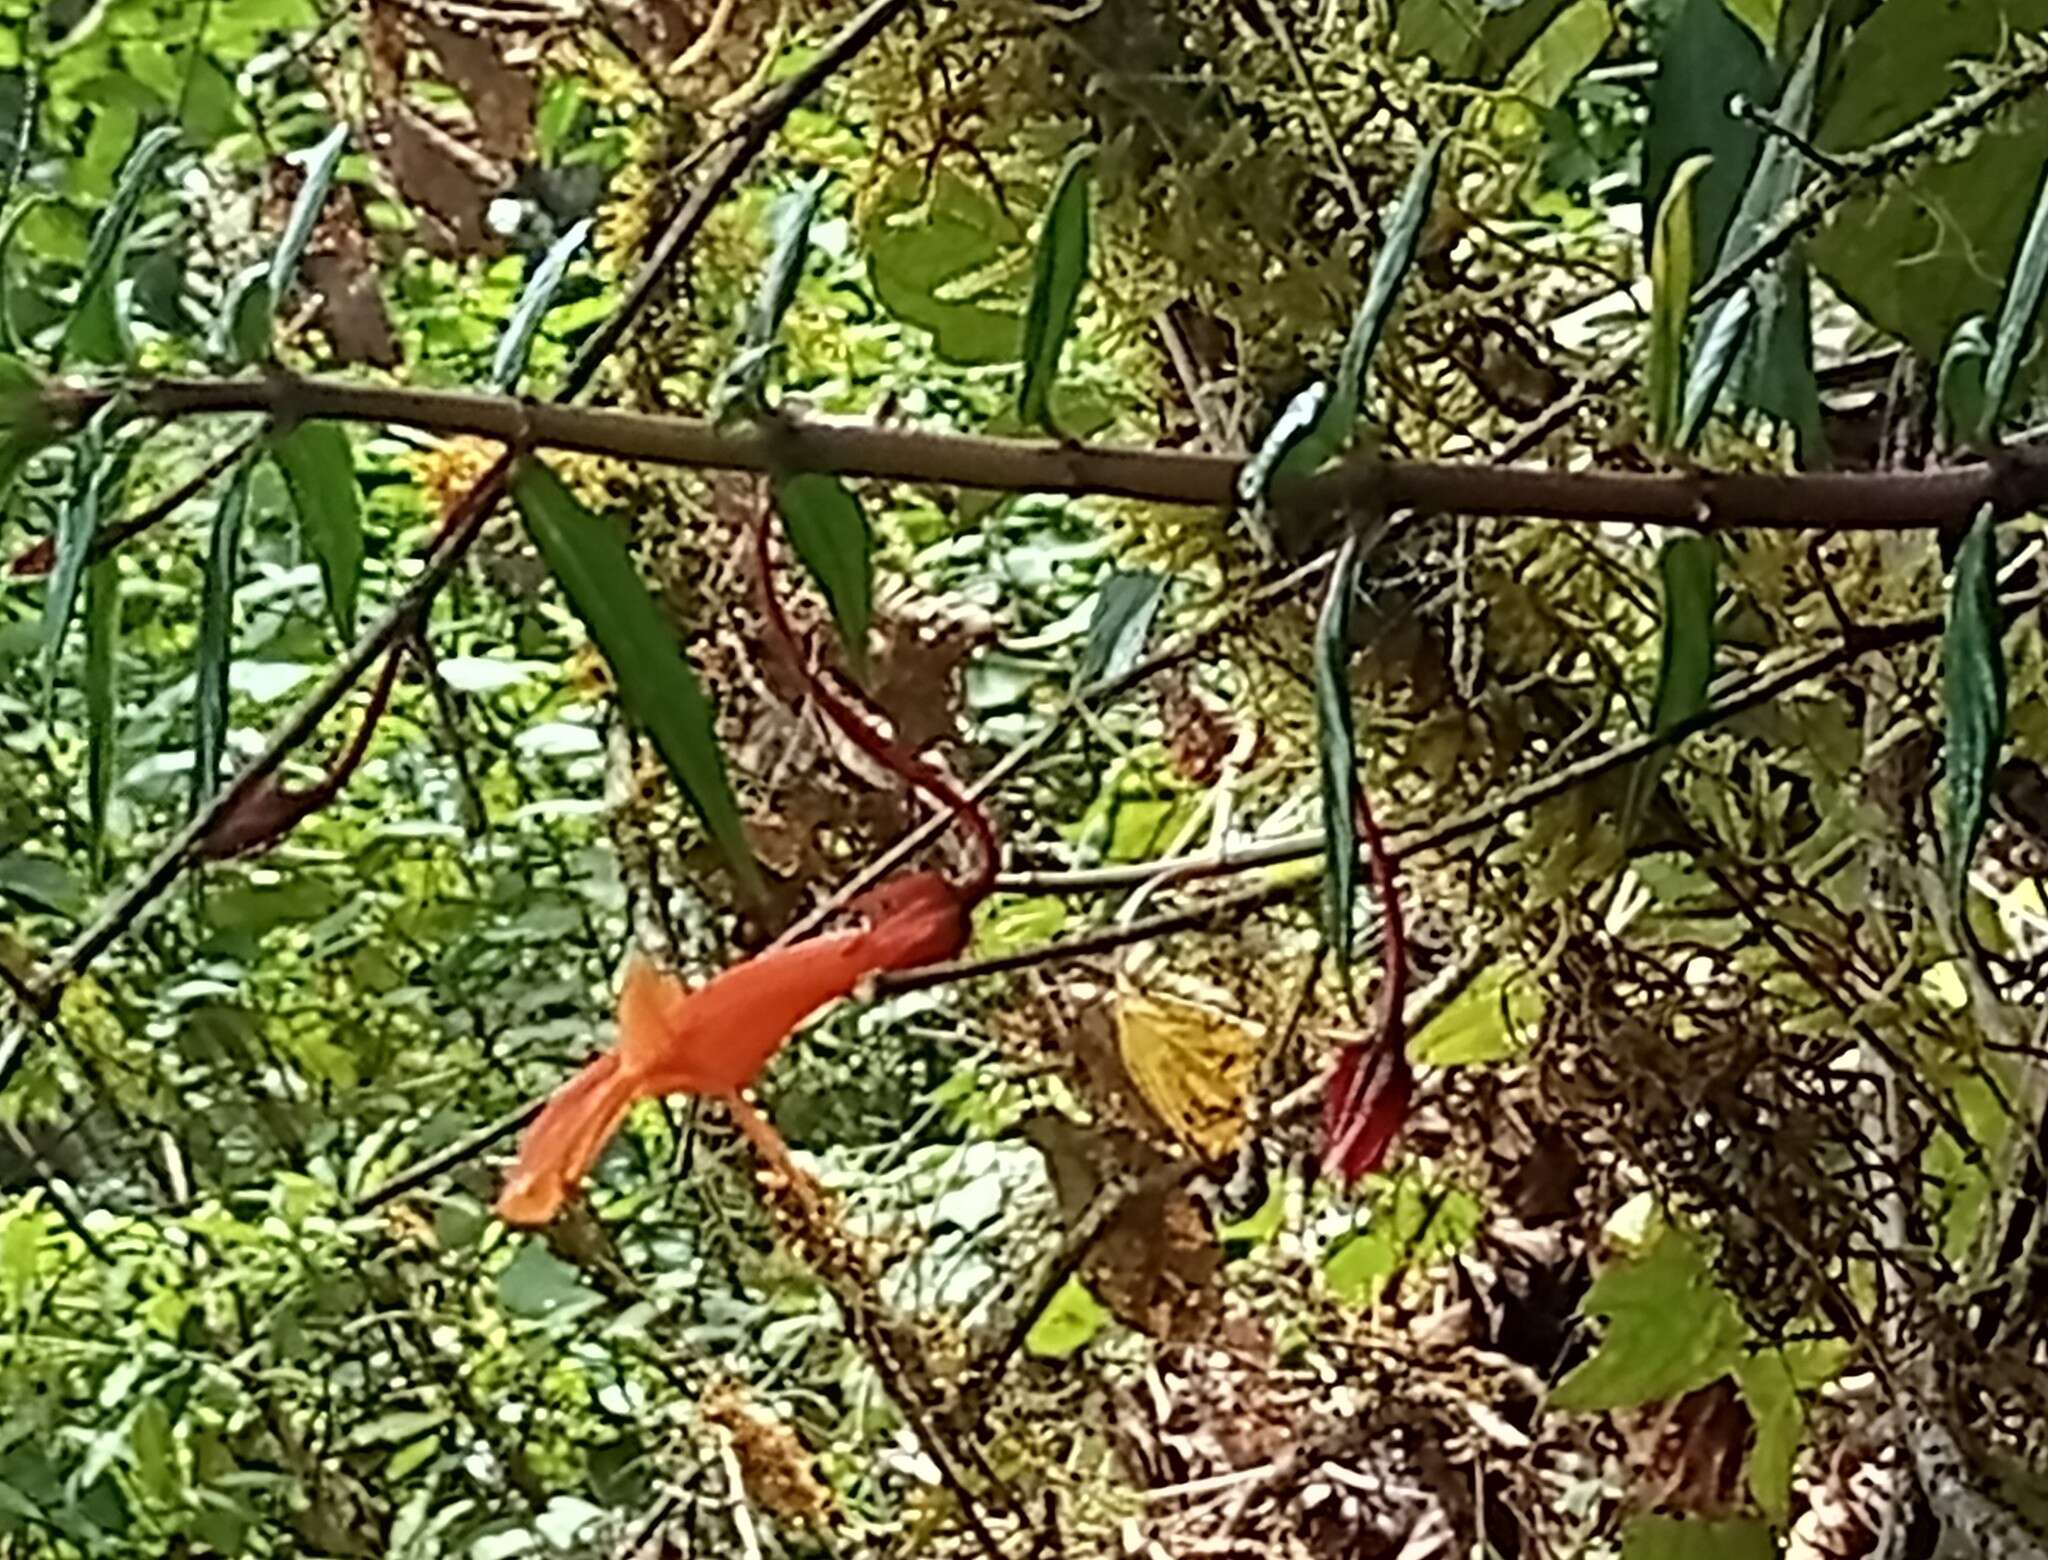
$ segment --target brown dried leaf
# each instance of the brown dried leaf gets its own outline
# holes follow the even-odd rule
[[[1186,675],[1172,674],[1160,680],[1159,702],[1166,746],[1175,772],[1192,785],[1207,785],[1215,780],[1237,737],[1226,713],[1214,707],[1194,690]]]
[[[507,159],[523,156],[531,141],[536,100],[535,84],[526,72],[508,64],[500,52],[502,41],[419,17],[414,19],[418,35],[433,54],[442,74],[464,95],[474,115],[477,144],[484,151]]]
[[[1114,1181],[1124,1189],[1107,1193],[1123,1199],[1082,1262],[1081,1276],[1107,1307],[1128,1325],[1164,1341],[1189,1342],[1209,1337],[1221,1320],[1221,1292],[1216,1282],[1223,1260],[1205,1209],[1181,1181],[1158,1185],[1158,1175],[1170,1161],[1132,1133],[1085,1127],[1049,1113],[1027,1119],[1022,1132],[1044,1154],[1064,1222],[1077,1226]]]
[[[883,646],[875,661],[871,697],[889,719],[900,742],[916,751],[955,735],[962,699],[962,664],[983,635],[975,626],[954,619],[921,625],[893,617],[879,624]]]
[[[425,212],[428,245],[445,253],[459,254],[485,251],[495,243],[486,222],[487,207],[501,185],[482,164],[481,159],[452,136],[404,104],[389,107],[374,136],[375,148],[404,197]]]
[[[376,270],[365,246],[353,255],[333,251],[308,255],[304,270],[305,283],[320,297],[319,327],[327,333],[335,359],[342,364],[368,363],[380,367],[396,367],[401,360],[401,352],[386,310]]]

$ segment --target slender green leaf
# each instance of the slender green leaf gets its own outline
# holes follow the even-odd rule
[[[1702,322],[1698,342],[1686,372],[1677,444],[1681,450],[1693,447],[1741,350],[1756,312],[1756,297],[1747,287],[1717,305]]]
[[[1077,689],[1121,676],[1137,663],[1165,595],[1168,580],[1162,573],[1141,570],[1112,572],[1097,596],[1091,615],[1085,645],[1074,680]]]
[[[1988,504],[1979,511],[1956,554],[1948,605],[1943,657],[1947,734],[1943,765],[1947,786],[1947,837],[1951,893],[1958,921],[1964,918],[1972,856],[1983,829],[2006,726],[2006,678],[2001,621],[1995,591],[1998,562],[1993,508]]]
[[[54,687],[55,671],[77,603],[104,509],[125,474],[127,451],[113,442],[112,432],[127,415],[126,405],[116,399],[96,414],[72,445],[73,466],[70,487],[59,509],[54,557],[48,584],[42,630],[46,697]]]
[[[1325,935],[1343,971],[1349,971],[1358,880],[1359,845],[1354,804],[1357,783],[1355,738],[1348,677],[1352,601],[1357,589],[1364,551],[1360,535],[1353,530],[1340,548],[1318,621],[1314,646],[1314,681],[1317,712],[1322,802],[1327,843],[1324,885]]]
[[[561,284],[569,264],[592,230],[592,220],[583,218],[557,239],[527,282],[495,349],[490,380],[501,392],[513,393],[523,377],[534,337]]]
[[[1714,619],[1720,546],[1712,536],[1686,535],[1665,543],[1659,555],[1663,611],[1659,671],[1648,729],[1657,734],[1666,734],[1704,709],[1713,674],[1715,654]],[[1623,808],[1621,826],[1624,837],[1632,836],[1654,791],[1669,755],[1668,747],[1646,756],[1635,768]]]
[[[284,299],[292,287],[302,255],[322,212],[348,138],[348,126],[344,123],[336,127],[304,157],[304,177],[269,267],[268,285],[273,307]]]
[[[144,195],[156,176],[159,165],[180,136],[176,126],[159,125],[145,134],[123,164],[113,196],[94,225],[73,311],[58,350],[58,361],[126,362],[132,346],[126,322],[117,307],[116,289],[127,242]]]
[[[795,293],[808,254],[810,229],[819,205],[825,179],[822,175],[779,200],[772,223],[774,243],[741,337],[740,346],[714,399],[721,410],[740,406],[757,412],[764,406],[768,370],[778,348],[780,328]]]
[[[364,550],[360,496],[348,437],[339,423],[307,420],[272,438],[271,448],[289,487],[305,542],[319,567],[328,604],[340,635],[347,638],[353,635]]]
[[[1089,264],[1092,145],[1071,149],[1058,174],[1037,246],[1033,287],[1025,320],[1022,351],[1023,373],[1017,405],[1020,421],[1059,437],[1050,415],[1050,399],[1063,350],[1072,330]]]
[[[759,892],[760,882],[716,735],[713,709],[655,602],[635,569],[620,531],[587,511],[542,462],[531,458],[520,463],[512,488],[514,499],[545,560],[611,667],[626,709],[648,732],[711,835],[749,891]]]
[[[1711,164],[1703,155],[1683,163],[1669,185],[1655,220],[1650,267],[1652,297],[1645,373],[1648,393],[1651,437],[1661,449],[1672,450],[1679,427],[1683,383],[1685,330],[1695,272],[1692,186]]]
[[[1275,475],[1308,475],[1342,450],[1351,439],[1364,403],[1371,361],[1412,261],[1428,214],[1448,139],[1440,135],[1429,143],[1386,225],[1383,245],[1374,262],[1366,290],[1349,332],[1332,389],[1311,430],[1280,455]],[[1291,405],[1281,422],[1296,409]]]
[[[824,473],[801,473],[776,478],[773,484],[775,502],[793,546],[826,597],[848,657],[857,674],[866,675],[872,608],[872,533],[859,501],[838,476]]]
[[[117,557],[110,555],[90,566],[86,584],[86,653],[84,686],[87,720],[90,837],[96,872],[103,857],[108,809],[115,769],[116,670],[119,640],[120,587]]]
[[[1953,332],[1942,356],[1937,384],[1937,413],[1944,441],[1951,449],[1980,447],[1984,429],[1994,420],[1989,414],[1986,387],[1986,368],[1992,354],[1986,320],[1979,314],[1963,320]]]
[[[266,262],[256,262],[236,272],[224,289],[219,313],[213,326],[212,349],[219,361],[231,368],[268,360],[272,346],[276,299],[270,284],[271,268]]]
[[[1318,380],[1295,393],[1239,473],[1237,488],[1239,499],[1251,509],[1261,508],[1286,458],[1316,431],[1331,394],[1329,381]],[[1296,469],[1308,466],[1306,456]],[[1314,464],[1320,465],[1322,457],[1314,457]]]
[[[2048,164],[2044,164],[2037,187],[2031,216],[2006,284],[1992,338],[1992,353],[1985,375],[1983,419],[1977,430],[1980,443],[1988,447],[1995,437],[1996,427],[2008,401],[2018,369],[2031,342],[2044,291],[2048,286]]]
[[[217,787],[228,722],[233,603],[242,528],[255,461],[246,457],[235,469],[217,503],[211,524],[204,576],[196,660],[195,723],[195,761],[192,776],[192,794],[195,810]]]

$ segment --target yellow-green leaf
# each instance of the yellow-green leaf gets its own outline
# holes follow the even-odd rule
[[[1652,440],[1663,449],[1674,449],[1679,431],[1684,370],[1684,342],[1695,276],[1693,186],[1713,161],[1708,156],[1695,156],[1682,163],[1670,182],[1654,221],[1650,266],[1652,294],[1645,372]]]
[[[1091,170],[1094,148],[1084,145],[1070,151],[1058,174],[1037,247],[1033,287],[1026,314],[1022,349],[1023,375],[1018,398],[1018,416],[1028,426],[1038,426],[1057,438],[1059,432],[1050,418],[1050,396],[1064,348],[1072,330],[1089,263]]]

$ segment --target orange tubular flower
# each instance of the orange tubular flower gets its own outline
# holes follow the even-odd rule
[[[619,997],[617,1044],[560,1087],[529,1128],[495,1208],[500,1218],[517,1227],[545,1225],[570,1200],[635,1101],[676,1093],[734,1096],[747,1087],[795,1029],[827,1004],[851,994],[872,973],[945,961],[965,947],[969,907],[944,875],[924,871],[892,878],[854,903],[868,925],[768,950],[722,972],[693,991],[673,975],[638,957],[630,962]]]

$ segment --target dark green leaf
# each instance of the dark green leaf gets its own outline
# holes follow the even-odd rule
[[[49,579],[43,623],[46,695],[54,685],[55,671],[72,618],[103,513],[124,477],[128,453],[112,442],[111,432],[127,414],[120,401],[109,401],[74,441],[71,485],[59,510],[54,558]]]
[[[1699,338],[1686,371],[1682,406],[1676,442],[1678,449],[1692,449],[1743,346],[1756,311],[1756,299],[1747,287],[1716,305],[1701,321]]]
[[[95,222],[71,317],[59,349],[58,360],[125,364],[132,348],[126,323],[117,309],[116,288],[127,243],[142,200],[156,176],[161,161],[177,141],[179,132],[175,126],[159,125],[145,134],[123,164],[113,196]]]
[[[580,1282],[575,1268],[553,1256],[541,1240],[531,1239],[523,1241],[517,1256],[504,1269],[497,1280],[501,1305],[512,1315],[530,1319],[551,1318],[566,1312],[579,1313],[600,1302],[600,1295]]]
[[[810,230],[820,203],[825,180],[822,175],[778,200],[771,226],[774,243],[741,339],[741,349],[727,376],[730,384],[742,399],[758,406],[764,394],[768,367],[778,341],[782,323],[795,294],[809,252]]]
[[[1732,15],[1722,0],[1682,0],[1657,44],[1658,74],[1650,90],[1648,119],[1643,135],[1642,209],[1646,216],[1662,209],[1679,168],[1701,154],[1712,160],[1711,171],[1702,177],[1688,216],[1687,239],[1703,262],[1719,254],[1724,234],[1757,161],[1761,131],[1728,111],[1736,96],[1756,105],[1772,101],[1778,86],[1759,38]]]
[[[1621,1560],[1774,1560],[1779,1548],[1770,1523],[1752,1518],[1683,1518],[1659,1515],[1645,1515],[1632,1518],[1624,1529]]]
[[[1955,327],[1970,314],[1994,315],[2001,299],[1998,259],[2017,253],[2029,216],[2027,203],[2015,198],[2015,169],[2039,170],[2048,159],[2048,94],[2035,93],[1975,131],[1953,155],[1914,160],[1844,205],[1807,240],[1807,252],[1819,272],[1879,331],[1902,337],[1923,359],[1937,361]],[[1932,59],[1914,71],[1934,81]],[[1930,17],[1943,8],[1925,7]]]
[[[1748,1331],[1730,1297],[1717,1287],[1695,1240],[1680,1231],[1669,1230],[1647,1254],[1603,1271],[1579,1303],[1580,1315],[1604,1317],[1608,1323],[1596,1354],[1570,1372],[1549,1397],[1550,1408],[1571,1411],[1601,1411],[1672,1399],[1722,1378],[1741,1360]]]
[[[341,636],[352,637],[364,554],[360,494],[346,430],[332,422],[310,421],[298,423],[272,440],[271,447],[292,496],[302,534],[319,567],[329,608]]]
[[[1402,58],[1425,54],[1437,62],[1449,79],[1497,85],[1530,44],[1565,7],[1569,0],[1524,0],[1498,5],[1475,0],[1402,0],[1397,13],[1396,50]]]
[[[1343,970],[1349,969],[1358,878],[1358,839],[1354,803],[1357,784],[1355,738],[1349,686],[1351,603],[1357,589],[1364,548],[1356,531],[1349,533],[1338,554],[1318,620],[1314,648],[1314,674],[1322,800],[1327,843],[1324,885],[1325,935]]]
[[[97,864],[103,857],[108,807],[115,770],[116,700],[116,671],[119,642],[120,585],[117,559],[111,555],[90,566],[86,586],[86,654],[84,686],[87,718],[89,818],[93,857]]]
[[[1285,459],[1313,433],[1331,396],[1330,383],[1318,380],[1299,391],[1290,400],[1240,472],[1236,489],[1241,502],[1254,511],[1262,506]],[[1315,457],[1315,464],[1321,464],[1321,457]],[[1310,456],[1299,464],[1306,465]]]
[[[1947,844],[1951,895],[1958,920],[1964,918],[1972,859],[1984,825],[2006,726],[2006,678],[2001,619],[1996,598],[1997,550],[1993,508],[1987,504],[1977,515],[1955,556],[1943,649],[1944,695],[1948,724],[1943,769],[1947,784]]]
[[[1083,146],[1070,150],[1059,172],[1038,240],[1032,290],[1026,315],[1022,346],[1023,374],[1017,406],[1021,422],[1059,436],[1050,416],[1049,400],[1063,351],[1071,333],[1089,263],[1093,147]]]
[[[1663,611],[1659,671],[1648,729],[1656,734],[1668,733],[1706,707],[1715,659],[1714,619],[1720,546],[1712,536],[1687,535],[1667,541],[1659,555]],[[1622,812],[1621,829],[1625,838],[1633,835],[1669,757],[1669,747],[1642,758],[1633,772]]]
[[[1958,324],[1942,356],[1937,385],[1937,412],[1944,441],[1951,449],[1979,446],[1986,430],[1996,420],[1989,414],[1986,390],[1986,368],[1992,353],[1986,322],[1982,316],[1972,316]]]
[[[1913,126],[1955,93],[1959,65],[1997,58],[2014,36],[2036,33],[2048,25],[2048,5],[2041,0],[1886,0],[1861,17],[1831,76],[1835,84],[1816,142],[1824,151],[1854,150]]]
[[[225,365],[232,368],[268,360],[271,350],[276,299],[270,284],[271,267],[265,262],[255,262],[236,273],[223,292],[220,311],[213,328],[212,352]]]
[[[838,476],[824,473],[801,473],[775,479],[773,486],[775,502],[793,546],[826,597],[850,662],[857,673],[865,676],[872,608],[872,535],[867,518],[857,499]]]
[[[593,221],[585,218],[558,237],[527,282],[495,350],[491,371],[491,383],[502,392],[513,393],[524,373],[534,337],[565,276],[567,267],[590,233]]]
[[[1692,203],[1692,186],[1710,165],[1706,157],[1696,157],[1683,164],[1669,184],[1654,223],[1650,265],[1652,292],[1645,372],[1652,440],[1662,449],[1671,450],[1679,427],[1683,383],[1685,330],[1695,272]]]
[[[348,125],[339,124],[305,156],[303,180],[272,258],[268,281],[273,307],[285,298],[294,282],[301,257],[322,212],[348,137]]]
[[[712,708],[655,602],[634,567],[621,534],[611,525],[590,514],[541,461],[531,459],[522,462],[513,483],[513,496],[544,558],[610,665],[627,711],[648,731],[680,785],[744,885],[758,892],[759,880],[717,739]]]
[[[1022,231],[1003,209],[958,175],[941,165],[926,186],[921,165],[909,164],[892,175],[861,221],[861,238],[868,255],[869,280],[882,307],[899,320],[931,333],[937,355],[956,364],[991,364],[1015,361],[1019,348],[1018,311],[993,283],[979,280],[1023,241]]]
[[[1101,588],[1092,611],[1083,652],[1075,677],[1075,687],[1080,688],[1122,676],[1138,661],[1169,584],[1165,575],[1151,571],[1119,571],[1112,573]]]
[[[238,465],[218,500],[211,524],[204,576],[196,660],[195,747],[192,792],[195,810],[217,787],[228,722],[233,600],[240,547],[240,537],[255,461],[247,458]]]
[[[64,864],[48,857],[32,855],[23,850],[0,854],[0,894],[36,909],[47,910],[74,920],[80,918],[89,907],[90,899]]]
[[[1429,143],[1386,225],[1383,245],[1375,258],[1365,295],[1352,322],[1330,395],[1311,431],[1280,457],[1277,474],[1308,475],[1345,447],[1353,435],[1364,402],[1371,361],[1412,261],[1431,203],[1448,138],[1440,135]]]
[[[1992,338],[1992,355],[1985,373],[1983,418],[1977,430],[1980,443],[1988,448],[1995,438],[1996,426],[2008,402],[2016,374],[2032,340],[2044,289],[2048,284],[2048,163],[2044,163],[2033,202],[2031,217],[2007,280]]]

